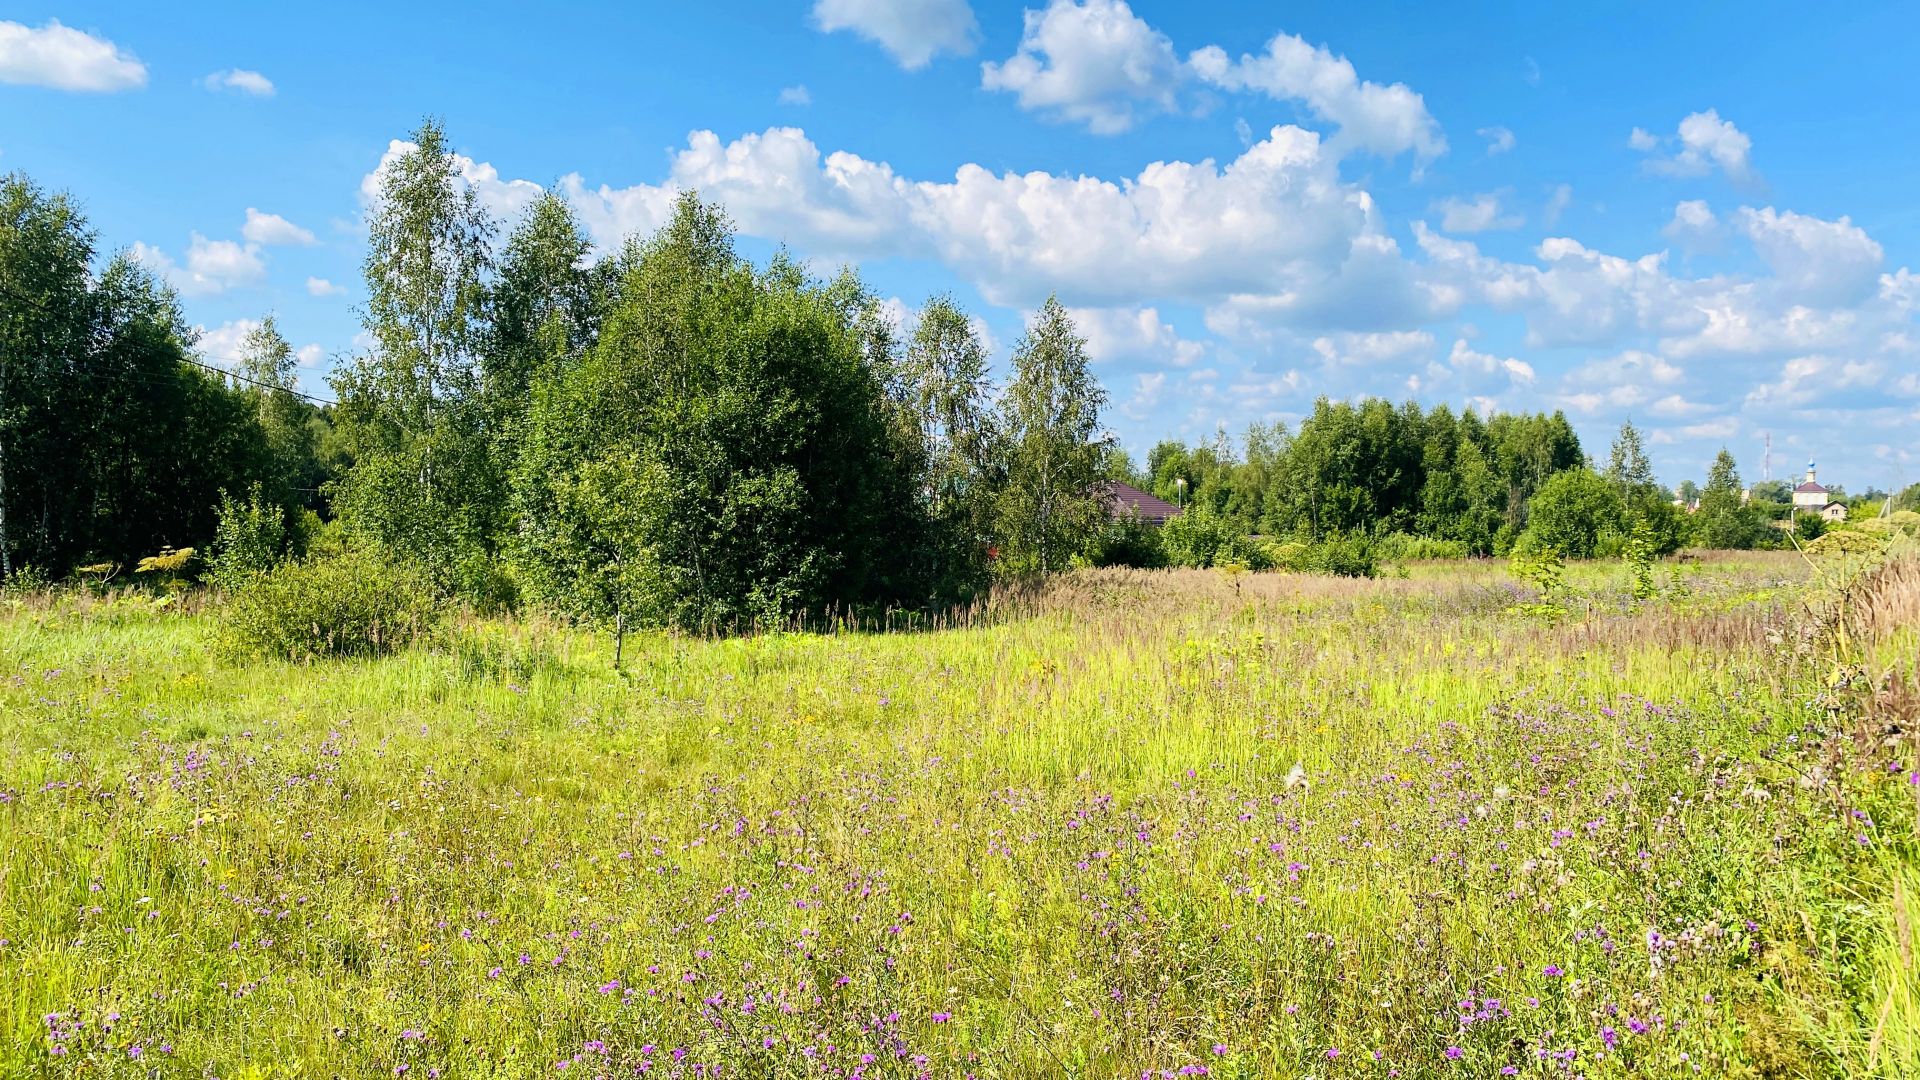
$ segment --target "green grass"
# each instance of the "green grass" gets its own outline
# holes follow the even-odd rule
[[[1557,624],[1513,615],[1516,590],[1498,565],[1415,565],[1406,578],[1371,582],[1201,572],[1089,574],[967,626],[924,633],[630,639],[619,676],[606,639],[536,622],[463,621],[435,645],[374,662],[234,665],[214,658],[217,611],[70,596],[14,603],[0,629],[0,1076],[252,1076],[620,1076],[1089,1076],[1338,1077],[1903,1076],[1920,1067],[1920,993],[1911,962],[1920,910],[1911,743],[1863,748],[1820,684],[1786,656],[1808,588],[1794,559],[1760,556],[1687,564],[1684,593],[1635,607],[1619,565],[1571,566],[1568,580],[1587,597]]]

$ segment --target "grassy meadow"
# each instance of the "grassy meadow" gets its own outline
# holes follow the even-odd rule
[[[1920,1076],[1914,700],[1882,670],[1914,671],[1920,574],[1874,592],[1836,638],[1804,560],[1777,554],[1710,557],[1661,570],[1661,598],[1636,604],[1620,564],[1575,564],[1568,580],[1583,596],[1561,620],[1514,612],[1529,594],[1496,563],[1429,565],[1379,581],[1201,571],[1084,573],[929,632],[629,638],[619,674],[608,638],[535,621],[461,619],[432,644],[385,659],[296,666],[222,661],[214,601],[42,593],[0,609],[0,1077],[1085,1077]]]

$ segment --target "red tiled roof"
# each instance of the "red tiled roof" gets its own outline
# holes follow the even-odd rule
[[[1825,493],[1829,490],[1823,486],[1813,481],[1808,481],[1800,484],[1794,490],[1795,493]]]
[[[1124,483],[1108,482],[1107,486],[1111,514],[1117,517],[1134,511],[1145,522],[1156,525],[1162,525],[1181,513],[1181,509],[1172,504]]]

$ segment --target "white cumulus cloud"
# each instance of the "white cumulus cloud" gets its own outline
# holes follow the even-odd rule
[[[1681,120],[1674,137],[1660,138],[1638,127],[1633,130],[1628,141],[1632,148],[1651,155],[1644,164],[1650,172],[1680,177],[1699,177],[1717,168],[1731,179],[1744,182],[1756,179],[1750,160],[1752,145],[1750,137],[1719,115],[1715,108],[1690,114]],[[1670,148],[1672,153],[1660,153]]]
[[[1163,111],[1174,109],[1176,92],[1184,72],[1170,40],[1134,14],[1124,0],[1053,0],[1045,10],[1027,10],[1018,51],[1004,62],[982,64],[982,85],[987,89],[1016,93],[1020,106],[1066,120],[1082,122],[1097,134],[1115,134],[1131,128],[1138,110]]]
[[[265,278],[266,268],[256,245],[246,245],[230,240],[212,240],[195,231],[191,236],[184,264],[180,264],[162,250],[142,243],[135,243],[130,251],[133,257],[169,283],[184,296],[197,297],[217,295],[234,288],[257,284]]]
[[[1263,54],[1244,55],[1234,62],[1219,46],[1202,47],[1189,60],[1201,80],[1224,89],[1258,91],[1280,100],[1299,103],[1314,115],[1338,127],[1337,143],[1390,157],[1409,150],[1425,161],[1446,151],[1446,142],[1437,122],[1428,111],[1421,95],[1403,84],[1384,85],[1360,79],[1350,62],[1322,47],[1312,46],[1298,36],[1282,33],[1272,38]]]
[[[846,30],[879,44],[906,70],[923,68],[938,54],[966,55],[972,51],[979,28],[968,0],[816,0],[812,10],[815,25],[827,32]]]
[[[113,92],[144,87],[148,78],[146,66],[109,40],[50,21],[36,29],[18,22],[0,21],[0,82],[86,92]]]
[[[1501,202],[1503,192],[1492,192],[1473,196],[1469,200],[1451,196],[1436,203],[1434,208],[1441,214],[1441,228],[1448,232],[1466,234],[1519,228],[1524,220],[1517,215],[1503,213]]]
[[[232,91],[256,97],[272,97],[277,90],[272,81],[258,71],[234,68],[211,73],[203,79],[203,84],[210,92]]]
[[[316,242],[312,232],[289,221],[280,215],[262,212],[249,206],[242,230],[242,237],[251,244],[262,245],[310,245]]]

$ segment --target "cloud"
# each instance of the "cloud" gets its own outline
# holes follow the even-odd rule
[[[1162,319],[1156,307],[1136,308],[1070,308],[1069,313],[1080,333],[1086,339],[1089,357],[1096,363],[1139,362],[1172,364],[1179,367],[1190,367],[1206,354],[1207,343],[1182,338],[1173,327]]]
[[[309,277],[306,282],[306,288],[309,295],[316,297],[331,297],[345,294],[345,288],[326,279],[315,277]]]
[[[812,98],[809,90],[803,83],[783,88],[778,95],[778,103],[782,105],[799,106],[806,106],[812,104]]]
[[[246,218],[242,230],[242,236],[248,243],[258,245],[311,245],[316,242],[314,234],[276,214],[265,213],[249,206],[246,211]]]
[[[1478,129],[1476,133],[1488,142],[1487,153],[1489,157],[1498,155],[1512,150],[1517,143],[1517,138],[1511,130],[1503,126],[1491,126]]]
[[[1336,395],[1443,391],[1455,402],[1484,398],[1515,408],[1562,407],[1595,418],[1629,412],[1675,443],[1686,428],[1795,408],[1808,387],[1845,386],[1822,407],[1862,410],[1872,394],[1898,401],[1902,376],[1920,368],[1920,274],[1886,266],[1882,247],[1848,219],[1826,220],[1766,206],[1717,215],[1704,204],[1675,210],[1682,226],[1715,219],[1723,236],[1752,244],[1758,259],[1741,271],[1695,276],[1662,251],[1618,254],[1552,234],[1515,259],[1490,256],[1465,237],[1412,221],[1413,245],[1403,252],[1367,188],[1346,178],[1330,140],[1296,126],[1277,127],[1232,158],[1158,161],[1123,176],[997,171],[967,163],[944,176],[905,176],[888,163],[816,146],[801,129],[781,126],[727,140],[710,131],[693,132],[654,181],[615,188],[566,175],[558,184],[603,252],[666,222],[678,193],[694,189],[724,205],[745,236],[785,243],[819,263],[897,258],[938,264],[993,305],[1025,312],[1053,292],[1074,309],[1116,395],[1178,403],[1183,417],[1252,419],[1300,397],[1286,380]],[[1441,320],[1485,316],[1517,323],[1525,337],[1497,352],[1463,330],[1435,354]],[[462,158],[461,175],[494,202],[524,201],[541,189]],[[1806,356],[1853,363],[1795,383],[1775,371]],[[1468,195],[1461,206],[1491,224],[1513,213],[1502,191],[1486,212]],[[1176,331],[1170,313],[1198,310],[1209,335]]]
[[[453,154],[459,184],[474,191],[482,208],[497,220],[515,221],[542,193],[543,187],[526,179],[502,180],[494,166],[476,161],[463,155]],[[416,144],[406,140],[395,139],[390,142],[375,170],[363,178],[360,185],[360,196],[364,205],[372,206],[377,200],[388,169],[403,155],[418,148]]]
[[[1337,126],[1336,153],[1351,147],[1388,157],[1410,150],[1423,162],[1444,153],[1447,145],[1437,122],[1427,110],[1421,95],[1402,84],[1384,85],[1360,80],[1350,62],[1322,47],[1311,46],[1297,36],[1281,33],[1270,40],[1264,54],[1244,55],[1235,63],[1221,47],[1209,46],[1195,52],[1189,62],[1201,81],[1223,89],[1261,91],[1276,99],[1300,103],[1313,115]]]
[[[219,71],[207,75],[203,80],[203,84],[208,90],[217,92],[229,90],[257,97],[272,97],[277,91],[272,81],[257,71],[236,68]]]
[[[1133,392],[1121,405],[1121,412],[1132,420],[1145,421],[1155,413],[1164,395],[1168,376],[1165,370],[1138,374],[1135,378]]]
[[[242,318],[224,323],[212,329],[201,326],[194,327],[197,338],[196,350],[204,362],[228,371],[237,371],[245,350],[246,339],[262,326],[259,320]],[[326,359],[324,349],[316,342],[297,347],[294,351],[296,363],[300,368],[310,370],[319,367]]]
[[[1139,303],[1142,297],[1210,302],[1241,293],[1272,298],[1280,308],[1373,307],[1381,298],[1339,293],[1350,263],[1356,275],[1348,285],[1378,284],[1378,262],[1399,260],[1391,239],[1380,233],[1370,197],[1342,180],[1315,133],[1283,126],[1230,162],[1155,162],[1121,182],[1040,172],[997,174],[975,164],[962,165],[950,181],[910,181],[887,165],[841,151],[824,155],[798,128],[775,128],[724,143],[713,132],[694,132],[660,184],[590,188],[577,175],[562,178],[561,187],[600,246],[613,248],[627,235],[648,233],[666,220],[677,192],[693,188],[723,203],[745,232],[832,258],[907,257],[937,259],[980,288],[991,302],[1029,308],[1056,290],[1066,303],[1097,308]]]
[[[1732,180],[1744,183],[1758,179],[1750,163],[1751,139],[1730,122],[1722,119],[1714,108],[1687,115],[1680,123],[1675,136],[1665,140],[1637,127],[1630,133],[1629,144],[1634,150],[1653,155],[1645,161],[1646,170],[1657,174],[1680,177],[1704,176],[1717,167]],[[1677,143],[1678,150],[1670,155],[1657,154],[1661,149]]]
[[[1452,196],[1437,202],[1434,207],[1441,215],[1441,228],[1449,232],[1467,234],[1496,230],[1509,230],[1519,228],[1523,223],[1522,217],[1502,213],[1500,202],[1503,192],[1493,192],[1477,195],[1465,200]]]
[[[257,245],[245,245],[229,240],[211,240],[195,231],[191,236],[184,267],[160,249],[136,242],[131,250],[132,257],[163,278],[185,297],[200,297],[217,295],[232,289],[256,284],[265,279],[266,268]]]
[[[1846,217],[1831,221],[1767,207],[1758,210],[1742,207],[1737,217],[1740,230],[1751,240],[1759,257],[1773,272],[1780,284],[1801,300],[1816,303],[1852,303],[1875,293],[1884,257],[1882,247]]]
[[[260,322],[252,319],[240,319],[225,323],[214,329],[195,327],[198,335],[197,350],[204,361],[228,371],[236,370],[239,366],[246,338],[260,327]]]
[[[1783,365],[1776,380],[1755,386],[1746,396],[1745,403],[1750,406],[1765,405],[1802,406],[1844,390],[1877,386],[1885,370],[1878,362],[1849,359],[1840,359],[1822,355],[1811,355],[1790,359]]]
[[[1473,350],[1464,339],[1456,339],[1448,357],[1449,364],[1457,371],[1487,374],[1504,373],[1514,385],[1530,385],[1535,381],[1536,373],[1531,364],[1516,358],[1502,358]]]
[[[979,25],[967,0],[816,0],[812,12],[815,25],[824,32],[848,30],[883,47],[905,70],[923,69],[937,54],[967,55],[973,51]]]
[[[1116,134],[1132,128],[1138,109],[1148,112],[1172,111],[1183,68],[1169,39],[1134,15],[1124,0],[1053,0],[1046,9],[1025,11],[1023,34],[1016,53],[1004,62],[982,64],[983,88],[1015,93],[1022,108],[1039,111],[1059,120],[1083,122],[1096,134]]]
[[[1233,58],[1217,44],[1200,47],[1182,61],[1169,37],[1136,15],[1124,0],[1052,0],[1045,9],[1025,12],[1022,38],[1014,55],[1002,62],[982,64],[982,87],[1016,94],[1021,107],[1061,121],[1083,123],[1095,134],[1114,134],[1130,130],[1141,117],[1179,110],[1182,92],[1195,84],[1236,93],[1255,93],[1300,106],[1313,117],[1338,129],[1329,143],[1336,157],[1358,150],[1390,157],[1412,150],[1422,163],[1446,151],[1446,142],[1420,95],[1403,84],[1384,85],[1361,80],[1348,60],[1291,34],[1277,33],[1262,52]]]
[[[1562,213],[1572,204],[1573,191],[1570,184],[1560,183],[1554,187],[1542,213],[1542,219],[1545,225],[1552,227],[1557,223]]]
[[[0,21],[0,82],[82,92],[113,92],[143,88],[148,80],[146,66],[108,40],[63,25],[57,20],[50,20],[38,30],[17,22]]]
[[[1418,330],[1362,333],[1347,332],[1321,336],[1312,341],[1312,348],[1330,365],[1350,366],[1388,365],[1405,362],[1431,354],[1436,340],[1430,332]]]
[[[1676,205],[1673,218],[1662,230],[1662,235],[1674,240],[1686,248],[1700,249],[1712,246],[1718,238],[1720,230],[1719,220],[1704,200],[1684,200]]]

